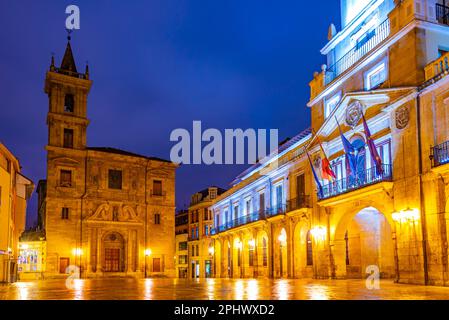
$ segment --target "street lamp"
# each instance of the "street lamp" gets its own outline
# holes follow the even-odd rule
[[[411,222],[411,223],[419,220],[420,218],[419,210],[417,209],[409,209],[408,207],[408,209],[397,212],[392,213],[392,219],[396,222]]]

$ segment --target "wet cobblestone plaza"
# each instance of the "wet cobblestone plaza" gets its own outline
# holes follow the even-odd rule
[[[370,300],[377,299],[400,300],[444,300],[449,299],[449,288],[444,287],[420,286],[401,284],[396,284],[390,281],[381,281],[380,289],[370,290],[365,286],[365,281],[359,280],[292,280],[244,279],[240,280],[220,279],[207,279],[195,281],[175,279],[151,279],[139,280],[123,278],[111,278],[113,279],[83,280],[74,280],[68,289],[65,280],[54,280],[23,282],[0,286],[0,299],[5,300],[145,300]]]

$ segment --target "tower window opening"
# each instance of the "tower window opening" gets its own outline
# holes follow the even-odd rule
[[[64,112],[73,113],[74,111],[74,96],[71,94],[67,94],[65,95],[64,104]]]

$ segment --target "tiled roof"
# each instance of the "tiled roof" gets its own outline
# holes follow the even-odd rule
[[[172,162],[168,160],[155,157],[150,157],[134,153],[119,149],[115,148],[107,147],[89,147],[86,149],[93,151],[103,152],[129,156],[134,157],[138,157],[156,161],[171,163]]]
[[[300,141],[312,132],[311,128],[309,127],[301,132],[293,138],[289,139],[284,143],[280,145],[277,149],[277,154],[279,154],[286,150],[292,146],[296,143]],[[247,175],[251,172],[258,168],[262,165],[259,161],[257,163],[251,166],[236,177],[231,183],[231,185],[234,185],[241,181],[241,179]]]

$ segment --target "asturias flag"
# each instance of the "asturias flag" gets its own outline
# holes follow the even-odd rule
[[[336,119],[338,127],[339,127],[340,134],[345,152],[346,156],[346,163],[350,170],[350,174],[355,178],[356,178],[356,171],[357,173],[356,167],[357,169],[356,163],[355,150],[354,146],[350,143],[344,135],[339,124],[337,119]]]

